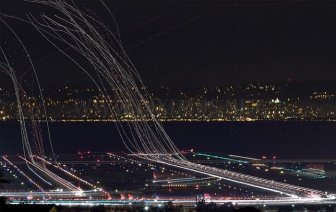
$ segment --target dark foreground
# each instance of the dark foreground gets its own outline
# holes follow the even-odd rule
[[[196,207],[185,207],[181,205],[173,205],[172,203],[168,203],[161,207],[156,207],[146,206],[140,203],[138,205],[126,206],[95,206],[91,207],[85,206],[67,206],[45,205],[12,205],[4,204],[0,205],[0,212],[11,211],[43,212],[56,212],[60,211],[65,212],[80,212],[85,211],[90,212],[111,211],[152,211],[181,211],[196,211],[233,211],[245,211],[251,212],[266,211],[277,211],[281,212],[300,211],[336,211],[336,205],[305,205],[295,206],[291,205],[283,206],[267,206],[267,208],[263,206],[247,207],[236,207],[230,204],[224,205],[216,205],[215,203],[211,203],[205,204],[200,201]]]

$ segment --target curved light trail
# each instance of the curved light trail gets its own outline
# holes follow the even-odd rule
[[[123,124],[119,121],[115,122],[116,126],[126,148],[132,153],[144,159],[199,173],[213,177],[287,195],[294,199],[307,200],[315,200],[324,199],[324,192],[273,181],[190,162],[186,159],[167,134],[160,122],[156,119],[152,110],[153,106],[150,96],[146,90],[136,69],[127,55],[120,40],[119,33],[114,33],[99,20],[81,10],[73,1],[53,0],[31,0],[30,2],[41,4],[56,10],[56,15],[50,16],[43,14],[37,18],[28,13],[27,17],[30,23],[56,48],[76,64],[88,77],[94,84],[100,92],[100,97],[108,106],[116,121],[121,119],[112,103],[117,102],[121,103],[124,116],[129,117],[133,120]],[[31,160],[27,162],[70,190],[76,192],[84,192],[70,184],[48,170],[36,164],[31,150],[26,148]],[[24,144],[28,147],[25,129],[23,112],[19,111]],[[64,44],[78,54],[75,56],[63,48]],[[7,65],[2,66],[12,71]],[[329,195],[330,199],[335,196]],[[18,104],[22,100],[18,99]]]
[[[27,50],[20,38],[10,26],[0,16],[0,21],[5,25],[17,40],[24,51],[26,57],[31,65],[33,72],[35,81],[37,82],[38,97],[36,98],[33,94],[29,97],[23,87],[18,80],[17,73],[6,55],[4,48],[0,45],[0,54],[1,58],[0,65],[0,71],[9,76],[13,84],[17,106],[18,116],[21,132],[21,137],[23,148],[24,157],[19,157],[26,162],[27,167],[39,178],[47,184],[52,185],[49,181],[45,179],[45,176],[72,191],[81,191],[81,189],[73,185],[69,182],[56,175],[46,168],[44,161],[40,160],[36,161],[34,157],[34,153],[44,158],[44,151],[41,128],[40,124],[37,121],[34,112],[34,106],[40,102],[42,109],[42,115],[44,116],[48,134],[50,147],[53,157],[54,155],[53,147],[52,145],[47,115],[42,92],[36,72]],[[34,103],[30,104],[29,100],[30,97],[33,99]],[[30,126],[31,128],[31,132],[27,131]],[[10,161],[4,157],[4,158],[8,163]],[[36,183],[35,185],[40,188]]]
[[[121,103],[123,107],[123,113],[136,121],[126,122],[126,127],[122,125],[119,121],[115,122],[121,137],[127,149],[132,153],[137,155],[145,159],[169,165],[246,185],[295,197],[315,198],[324,196],[323,192],[311,189],[273,181],[216,168],[193,163],[186,160],[179,150],[172,141],[156,118],[152,111],[152,103],[149,95],[145,88],[139,75],[136,69],[127,55],[120,41],[119,34],[113,32],[100,21],[89,14],[83,13],[75,3],[70,3],[60,0],[35,0],[31,2],[34,2],[53,8],[57,11],[57,15],[51,16],[43,14],[38,18],[28,14],[28,19],[37,30],[53,45],[76,64],[92,81],[97,87],[101,94],[101,98],[108,104],[110,110],[114,116],[115,120],[120,120],[116,113],[115,109],[111,103],[116,101]],[[59,42],[64,44],[79,54],[74,56],[63,50]],[[86,60],[84,65],[83,58]]]

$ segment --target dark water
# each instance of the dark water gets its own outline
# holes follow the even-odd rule
[[[204,152],[217,152],[227,154],[236,154],[254,157],[259,157],[264,154],[271,156],[276,155],[280,158],[336,158],[336,122],[166,122],[164,125],[168,133],[180,149],[188,149],[193,148],[197,151]],[[125,149],[119,137],[116,129],[113,123],[51,123],[51,131],[54,147],[56,153],[74,153],[78,151],[88,150],[93,151],[124,151]],[[19,127],[17,123],[6,122],[8,123],[0,123],[0,153],[15,153],[22,150]]]

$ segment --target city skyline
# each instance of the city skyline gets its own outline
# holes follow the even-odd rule
[[[265,120],[272,121],[284,121],[288,120],[305,121],[313,120],[318,121],[336,121],[336,114],[334,110],[336,102],[336,91],[332,82],[328,83],[324,82],[317,83],[288,82],[284,83],[251,83],[243,85],[231,85],[220,87],[178,88],[171,88],[163,86],[159,88],[147,88],[151,97],[153,104],[153,112],[157,119],[161,121],[261,121]],[[65,86],[60,88],[52,88],[48,91],[44,91],[45,97],[46,108],[48,112],[48,119],[51,121],[73,122],[78,121],[117,121],[120,119],[124,121],[135,121],[142,118],[149,119],[150,117],[145,115],[144,117],[135,116],[127,112],[122,103],[112,95],[108,98],[111,98],[110,103],[101,95],[99,91],[93,88],[80,88]],[[15,109],[15,101],[10,89],[7,90],[3,88],[0,92],[1,101],[0,102],[0,121],[12,121],[18,119],[18,115]],[[26,108],[34,108],[36,118],[43,120],[43,110],[37,98],[33,96],[27,96],[28,100],[23,106]],[[116,110],[115,115],[110,111],[109,104],[113,105]]]

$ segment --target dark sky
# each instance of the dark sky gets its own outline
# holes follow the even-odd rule
[[[258,81],[286,81],[290,79],[300,81],[313,81],[336,80],[336,1],[279,1],[275,0],[251,1],[231,1],[227,0],[217,1],[134,1],[106,1],[116,17],[120,28],[123,42],[128,53],[146,84],[150,86],[166,85],[176,87],[209,86]],[[15,20],[5,19],[19,34],[30,52],[44,86],[58,86],[70,79],[78,84],[86,84],[72,63],[59,53],[28,25]],[[1,0],[0,7],[1,12],[21,17],[30,12],[36,15],[42,12],[50,12],[44,8],[31,3],[14,0]],[[1,32],[1,43],[15,61],[19,61],[18,68],[21,72],[29,66],[20,55],[18,47],[10,44],[12,36],[6,30],[2,23]],[[94,12],[109,24],[113,22],[97,1],[92,0],[79,3],[90,12]]]

